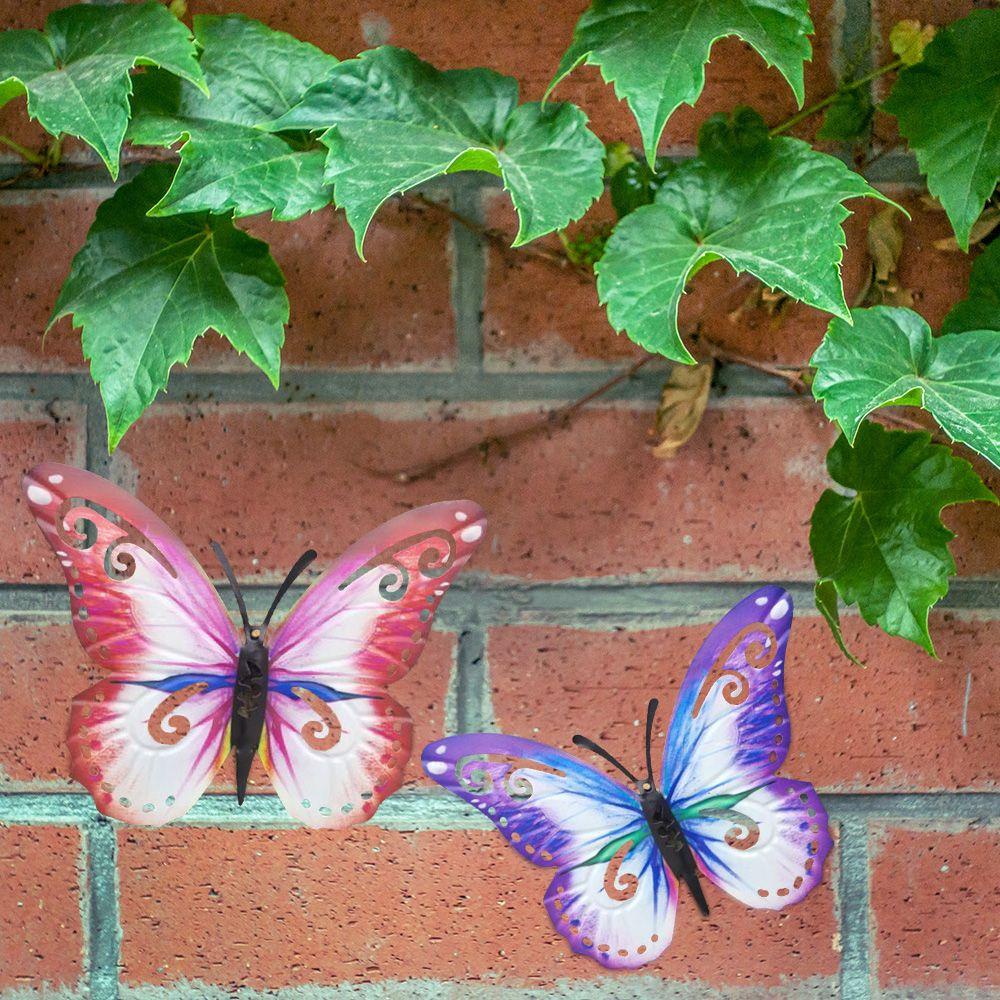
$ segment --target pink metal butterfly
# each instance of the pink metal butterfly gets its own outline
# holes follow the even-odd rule
[[[242,804],[253,754],[258,751],[281,801],[292,816],[315,828],[342,828],[371,818],[380,803],[400,786],[411,746],[411,719],[386,690],[413,666],[424,647],[439,601],[484,536],[485,520],[481,508],[469,501],[439,502],[397,516],[349,548],[305,593],[269,639],[269,622],[283,594],[316,554],[307,551],[288,574],[260,625],[250,623],[241,591],[220,547],[214,546],[241,608],[242,641],[206,573],[170,529],[132,496],[92,473],[47,462],[30,471],[22,483],[30,508],[66,573],[75,632],[92,660],[111,675],[74,698],[69,731],[72,775],[88,789],[101,813],[130,823],[157,826],[182,817],[201,796],[232,748],[236,757],[237,795]]]
[[[823,864],[832,844],[825,810],[812,785],[776,774],[789,749],[790,727],[784,692],[785,651],[792,620],[791,596],[780,587],[766,586],[745,598],[715,627],[694,658],[680,691],[665,744],[659,786],[654,775],[651,742],[657,700],[650,701],[646,721],[645,776],[640,779],[595,742],[578,735],[573,742],[607,760],[627,778],[631,788],[557,749],[535,741],[494,733],[462,734],[431,743],[422,752],[427,775],[487,815],[523,858],[555,871],[544,900],[551,922],[576,951],[611,969],[637,968],[657,958],[671,944],[680,882],[686,886],[703,916],[709,914],[699,872],[745,906],[778,910],[801,900],[820,882]]]

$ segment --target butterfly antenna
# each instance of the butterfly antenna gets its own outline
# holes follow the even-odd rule
[[[262,631],[267,629],[273,614],[287,591],[292,585],[296,579],[317,556],[316,551],[311,549],[301,555],[289,572],[278,590],[262,623]]]
[[[620,762],[606,750],[591,740],[578,734],[573,736],[572,742],[576,745],[586,749],[601,757],[610,763],[624,774],[633,783],[638,784],[638,779]]]
[[[211,541],[211,546],[226,575],[236,599],[246,634],[249,635],[251,628],[244,599],[232,568],[220,545],[216,541]]]
[[[658,699],[654,698],[648,703],[645,738],[645,751],[647,771],[650,785],[655,789],[656,785],[653,775],[651,744],[653,727],[658,707]]]

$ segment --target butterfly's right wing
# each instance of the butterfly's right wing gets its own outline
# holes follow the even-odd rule
[[[662,787],[704,874],[733,897],[753,908],[781,909],[801,900],[820,882],[824,860],[832,845],[825,810],[813,786],[776,774],[789,751],[790,723],[784,688],[785,652],[792,622],[792,597],[779,586],[766,586],[744,598],[716,625],[694,658],[679,693],[665,748]]]
[[[568,940],[574,950],[610,968],[631,968],[646,964],[664,951],[671,940],[677,897],[676,884],[664,865],[650,836],[637,799],[625,787],[563,752],[538,742],[497,734],[482,733],[452,736],[427,745],[422,758],[425,771],[435,781],[481,811],[522,856],[536,865],[558,869],[544,897],[553,926]]]

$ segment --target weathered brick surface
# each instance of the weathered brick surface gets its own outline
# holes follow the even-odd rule
[[[0,409],[0,519],[7,527],[0,545],[0,580],[8,582],[50,582],[64,579],[50,549],[44,540],[21,495],[20,481],[23,473],[42,460],[62,461],[80,465],[85,463],[83,410],[75,404],[59,401],[48,404],[1,401]]]
[[[5,280],[0,288],[0,366],[6,371],[64,370],[83,366],[79,334],[72,331],[68,320],[63,320],[42,340],[62,282],[68,274],[72,257],[83,243],[97,207],[98,199],[78,192],[60,191],[8,192],[0,203],[0,248],[3,254]]]
[[[869,665],[861,671],[842,656],[821,619],[799,615],[788,648],[787,692],[794,739],[784,772],[827,791],[894,792],[936,789],[995,790],[998,786],[995,764],[1000,725],[995,709],[1000,690],[1000,672],[993,667],[991,650],[1000,638],[1000,623],[942,613],[933,616],[932,629],[940,661],[932,660],[907,643],[889,638],[852,616],[844,620],[848,646]],[[600,631],[540,626],[491,628],[487,652],[497,726],[505,732],[541,739],[573,751],[571,736],[578,731],[608,746],[623,761],[641,762],[641,725],[650,696],[662,699],[657,740],[664,740],[677,693],[690,661],[710,629],[710,625],[639,631]]]
[[[648,438],[655,401],[593,405],[566,430],[537,435],[405,486],[389,475],[534,422],[565,399],[536,400],[514,382],[507,400],[467,404],[444,398],[374,405],[271,401],[262,378],[259,402],[187,404],[176,392],[140,419],[112,461],[112,476],[159,512],[218,578],[208,538],[220,538],[244,581],[276,581],[310,544],[326,566],[352,541],[404,508],[465,495],[488,509],[489,537],[465,574],[490,581],[745,582],[812,579],[808,518],[828,480],[822,462],[835,433],[814,404],[790,399],[714,398],[697,435],[671,463],[652,458]],[[865,972],[840,964],[841,934],[856,928],[858,900],[835,890],[858,879],[859,840],[834,851],[823,887],[786,914],[751,912],[706,885],[713,915],[703,921],[684,895],[672,948],[640,976],[612,976],[568,951],[540,904],[550,875],[521,861],[494,831],[434,830],[436,796],[410,795],[395,804],[420,832],[387,831],[374,824],[339,834],[250,828],[241,816],[228,828],[118,829],[122,987],[132,995],[231,995],[243,986],[283,994],[293,986],[463,997],[487,988],[599,996],[663,995],[833,997]],[[814,782],[843,817],[857,806],[839,793],[883,793],[874,802],[920,814],[903,826],[872,820],[870,976],[891,996],[933,1000],[1000,991],[995,868],[997,833],[984,793],[997,792],[999,611],[936,611],[931,623],[940,661],[845,616],[846,639],[868,668],[847,664],[817,616],[800,614],[790,647],[789,701],[795,732],[786,772]],[[71,697],[96,679],[60,605],[33,608],[26,585],[62,583],[58,567],[19,498],[20,473],[44,457],[85,465],[87,380],[77,334],[64,320],[40,343],[61,282],[107,189],[61,188],[58,178],[47,191],[0,190],[0,375],[71,372],[69,400],[50,400],[40,379],[27,402],[0,402],[0,515],[6,515],[0,582],[20,585],[0,607],[0,794],[5,810],[87,809],[67,775],[65,731]],[[628,614],[577,628],[540,624],[485,629],[486,692],[473,669],[456,684],[457,635],[436,630],[420,663],[392,692],[414,716],[414,754],[405,781],[430,793],[417,763],[420,747],[480,710],[501,729],[565,746],[582,731],[637,764],[646,699],[661,697],[660,740],[686,666],[711,625],[692,607],[689,625],[638,630]],[[474,311],[479,272],[456,254],[447,217],[411,202],[383,207],[366,239],[367,264],[357,261],[349,228],[331,209],[289,224],[257,218],[239,224],[268,242],[287,277],[292,312],[283,359],[288,385],[299,371],[354,370],[363,393],[368,372],[449,371],[457,358],[453,292]],[[246,12],[345,57],[383,41],[408,47],[441,67],[488,65],[519,78],[525,100],[540,97],[587,1],[525,3],[353,0],[342,3],[210,0],[192,11]],[[97,975],[115,976],[112,921],[84,929],[80,830],[0,825],[0,990],[87,992],[87,950],[105,957]],[[485,370],[515,373],[625,367],[638,348],[612,332],[590,281],[489,242],[481,314]],[[786,365],[803,365],[826,330],[829,316],[791,302],[772,313],[752,303],[753,286],[720,262],[703,270],[684,299],[680,323],[737,354]],[[702,99],[670,120],[663,148],[686,153],[708,115],[748,102],[774,124],[795,111],[789,87],[745,44],[731,38],[716,43]],[[971,258],[937,248],[951,228],[914,188],[885,188],[911,213],[897,278],[935,329],[966,286]],[[946,511],[961,576],[990,578],[1000,573],[1000,510],[980,503]],[[848,56],[838,50],[840,21],[859,35],[859,7],[823,0],[810,6],[821,36],[806,75],[809,101],[827,94]],[[639,142],[631,115],[593,68],[580,68],[555,95],[581,103],[602,139]],[[978,5],[969,0],[875,0],[871,35],[884,60],[889,26],[903,16],[944,23]],[[850,304],[867,280],[866,226],[878,203],[852,201],[842,275]],[[199,340],[190,365],[211,400],[213,373],[252,370],[214,334]],[[65,0],[0,0],[2,25],[33,28]],[[45,139],[16,99],[0,111],[0,132],[36,147]],[[481,195],[486,224],[514,233],[509,198],[494,188]],[[965,791],[971,824],[940,820],[940,791]],[[879,115],[876,139],[895,143],[895,122]],[[580,226],[613,217],[605,197]],[[0,377],[2,391],[21,395],[28,379]],[[259,766],[250,777],[253,793],[272,791]],[[66,143],[69,160],[94,160],[79,143]],[[211,790],[232,794],[230,763]],[[809,119],[796,134],[814,137],[819,118]],[[17,157],[0,148],[4,171]],[[398,380],[405,400],[414,380]]]
[[[98,671],[88,667],[86,655],[77,640],[67,615],[65,621],[32,622],[8,618],[0,624],[0,700],[5,706],[6,725],[0,731],[0,784],[3,788],[57,790],[70,787],[68,754],[65,740],[72,697],[97,679]]]
[[[304,831],[167,830],[120,832],[124,982],[170,983],[184,977],[230,986],[275,986],[332,981],[375,982],[386,979],[434,978],[477,983],[500,978],[505,984],[542,986],[560,978],[592,979],[602,971],[593,962],[573,955],[551,927],[541,902],[550,874],[525,864],[492,832],[443,832],[400,833],[368,827],[335,838]],[[665,957],[649,969],[655,975],[716,985],[782,983],[794,966],[796,978],[834,975],[837,964],[832,892],[824,886],[806,902],[784,915],[747,911],[707,887],[714,915],[703,921],[686,898],[680,904],[675,941]]]
[[[282,360],[284,367],[446,367],[454,354],[454,325],[451,306],[449,224],[443,216],[393,204],[384,209],[370,229],[366,243],[367,265],[356,256],[352,233],[341,216],[330,208],[292,223],[275,223],[259,217],[245,227],[267,243],[286,276],[291,313]],[[82,244],[104,192],[9,192],[0,203],[0,249],[7,263],[0,295],[0,370],[13,371],[82,368],[80,336],[67,319],[60,321],[42,344],[42,335],[73,257]],[[195,369],[252,370],[252,365],[213,332],[198,342],[190,364]]]
[[[996,861],[1000,844],[1000,832],[994,827],[974,826],[941,830],[906,827],[885,829],[876,838],[872,861],[873,924],[880,984],[889,987],[901,987],[916,991],[928,988],[944,989],[946,995],[959,997],[971,989],[1000,990],[1000,883]]]
[[[75,987],[83,974],[82,951],[85,943],[80,914],[80,839],[77,830],[46,827],[0,827],[0,883],[4,890],[4,902],[0,914],[0,990],[22,988],[43,994],[46,988]]]
[[[584,411],[570,430],[519,442],[506,458],[461,463],[429,480],[402,486],[382,474],[449,454],[482,438],[538,419],[538,411],[494,419],[475,419],[488,407],[455,407],[443,423],[438,407],[385,406],[373,412],[318,406],[153,408],[125,439],[115,463],[123,482],[136,484],[139,496],[158,510],[209,565],[208,538],[219,537],[242,574],[280,577],[308,544],[329,559],[366,531],[406,507],[462,495],[482,503],[490,518],[489,538],[469,568],[539,580],[640,573],[659,579],[813,578],[806,528],[814,503],[827,482],[821,462],[835,434],[817,409],[796,401],[731,401],[710,409],[696,436],[671,463],[654,460],[646,443],[652,412],[615,406]],[[952,548],[964,574],[993,572],[999,561],[996,506],[967,504],[946,513],[946,521],[960,533]],[[269,455],[267,464],[247,463],[250,454]]]
[[[12,620],[0,621],[0,701],[5,707],[6,725],[0,729],[0,790],[35,791],[58,791],[76,787],[69,778],[69,763],[65,740],[72,697],[99,679],[102,672],[90,665],[67,619],[40,623]],[[454,660],[454,636],[448,633],[434,632],[417,666],[391,690],[394,697],[406,706],[414,720],[413,743],[415,751],[406,772],[406,784],[427,781],[419,765],[419,751],[425,744],[445,734],[445,709]],[[211,791],[224,792],[234,788],[232,759],[225,763]],[[258,759],[251,776],[251,791],[271,792],[270,782]]]

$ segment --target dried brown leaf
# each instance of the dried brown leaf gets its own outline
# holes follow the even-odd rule
[[[660,403],[656,413],[655,432],[656,443],[652,453],[658,458],[670,459],[693,435],[699,426],[708,402],[714,370],[714,362],[710,360],[693,366],[674,364],[669,377],[662,390]]]
[[[914,300],[913,292],[899,283],[897,269],[904,242],[904,231],[901,215],[895,207],[887,206],[875,214],[869,223],[867,237],[868,252],[871,259],[871,268],[867,281],[856,299],[856,305],[867,306],[886,305],[912,307]]]

